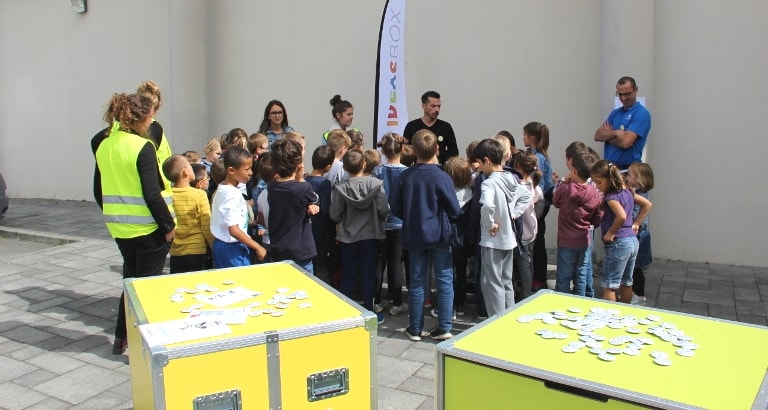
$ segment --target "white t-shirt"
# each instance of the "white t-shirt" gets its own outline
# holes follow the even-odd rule
[[[262,242],[266,244],[270,244],[268,220],[269,220],[268,190],[264,189],[257,198],[257,202],[258,208],[259,213],[263,215],[264,221],[263,225],[265,229],[265,232],[262,236]]]
[[[214,237],[224,242],[233,243],[239,241],[229,234],[229,226],[238,225],[243,232],[247,232],[248,222],[248,206],[239,188],[225,184],[219,184],[212,204],[211,231]]]

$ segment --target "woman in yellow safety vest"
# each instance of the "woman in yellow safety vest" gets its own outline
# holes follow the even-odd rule
[[[143,94],[114,94],[105,117],[114,120],[108,137],[101,141],[95,153],[100,182],[100,187],[94,187],[94,192],[99,194],[107,228],[114,239],[123,257],[123,278],[154,276],[162,273],[166,257],[175,233],[175,224],[171,197],[164,196],[165,183],[159,169],[156,147],[150,139],[150,125],[153,121],[155,105],[151,97]],[[119,355],[127,349],[127,334],[125,318],[124,297],[121,295],[112,353]]]

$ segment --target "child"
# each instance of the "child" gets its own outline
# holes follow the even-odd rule
[[[408,311],[408,304],[403,302],[402,292],[403,284],[403,252],[401,238],[402,220],[391,212],[384,223],[385,237],[381,245],[376,275],[378,281],[375,296],[374,312],[378,313],[383,311],[388,303],[382,297],[384,269],[386,269],[389,296],[392,302],[389,313],[394,316]],[[398,178],[407,167],[400,163],[401,154],[405,141],[402,136],[392,133],[386,133],[379,142],[378,146],[387,159],[386,164],[380,165],[374,169],[373,176],[381,180],[391,208],[393,190]]]
[[[201,163],[201,156],[198,152],[189,150],[183,153],[182,155],[187,159],[190,164],[197,164]]]
[[[389,207],[381,180],[370,176],[364,176],[365,160],[363,154],[358,150],[351,150],[346,152],[343,158],[344,169],[351,177],[333,188],[331,201],[330,218],[340,224],[336,238],[341,244],[341,259],[343,272],[341,290],[347,297],[353,297],[356,281],[360,281],[363,295],[363,307],[372,311],[376,287],[376,262],[379,250],[379,241],[385,238],[383,224],[389,213]],[[384,318],[382,313],[377,313],[379,323],[383,322]]]
[[[248,151],[252,154],[254,162],[255,163],[261,155],[269,151],[268,140],[267,136],[263,134],[257,133],[253,133],[248,137],[247,142],[247,147]]]
[[[218,269],[237,266],[247,266],[251,264],[249,248],[253,249],[256,253],[257,259],[262,260],[266,254],[266,250],[247,235],[248,221],[248,206],[238,186],[251,178],[252,157],[248,151],[239,147],[230,147],[224,155],[223,164],[226,171],[226,177],[218,187],[212,205],[211,232],[215,238],[212,249],[214,267]]]
[[[400,160],[401,164],[407,167],[412,166],[416,161],[416,157],[414,153],[413,146],[407,143],[403,145]]]
[[[530,191],[521,187],[516,179],[511,173],[505,172],[502,165],[506,159],[503,145],[497,139],[485,139],[475,149],[475,155],[481,162],[481,170],[486,177],[481,186],[480,232],[481,276],[481,287],[486,308],[489,316],[500,313],[514,304],[513,275],[513,253],[517,243],[513,226],[514,220],[521,216],[530,203],[532,195]]]
[[[366,166],[362,173],[366,176],[371,176],[375,168],[381,164],[381,156],[378,150],[374,149],[367,149],[363,151],[363,155],[365,160]]]
[[[192,272],[205,269],[207,247],[212,246],[213,238],[210,229],[211,210],[205,192],[190,185],[196,178],[192,167],[185,156],[179,155],[172,155],[163,163],[163,173],[173,184],[172,188],[174,209],[177,221],[175,238],[171,245],[170,254],[170,273]],[[195,164],[201,167],[205,170],[201,164]]]
[[[525,147],[529,148],[537,157],[538,163],[538,167],[542,174],[541,185],[542,191],[545,195],[545,198],[549,198],[549,191],[553,188],[552,173],[551,166],[547,151],[549,147],[549,130],[546,125],[538,122],[530,122],[523,127],[523,140]],[[541,213],[538,217],[537,224],[537,234],[534,244],[533,264],[534,270],[533,287],[535,291],[546,287],[547,259],[545,236],[546,228],[545,219],[549,211],[550,201],[546,199]]]
[[[554,190],[553,205],[559,209],[557,237],[557,273],[555,291],[586,296],[588,279],[592,274],[590,266],[593,235],[591,227],[599,224],[603,213],[601,204],[602,200],[600,192],[586,181],[590,175],[590,171],[596,160],[590,153],[584,153],[565,158],[569,172]],[[573,281],[573,289],[570,288]]]
[[[331,276],[337,269],[337,263],[331,264],[331,255],[337,255],[335,243],[336,225],[329,215],[332,186],[329,180],[321,176],[330,170],[335,159],[334,149],[327,145],[321,145],[314,150],[312,157],[312,165],[313,169],[306,179],[318,196],[319,213],[312,217],[312,232],[316,248],[317,254],[313,261],[315,275],[326,283],[331,284]]]
[[[451,321],[453,297],[453,272],[450,248],[452,237],[449,218],[458,218],[460,209],[450,177],[441,170],[437,158],[439,150],[437,135],[426,129],[416,131],[412,140],[413,149],[418,162],[403,172],[396,182],[392,196],[392,212],[403,220],[402,235],[402,246],[409,251],[410,278],[409,289],[409,303],[410,307],[409,326],[405,331],[411,341],[421,341],[424,322],[423,311],[424,298],[426,291],[426,277],[429,272],[428,264],[430,260],[433,264],[438,294],[438,326],[428,333],[433,339],[442,340],[451,338],[452,325]]]
[[[207,192],[210,180],[209,177],[209,173],[206,168],[204,164],[191,164],[194,175],[194,179],[190,185],[195,188],[199,189],[205,192]],[[210,202],[209,207],[210,209]]]
[[[533,266],[532,259],[535,238],[537,231],[537,216],[536,209],[537,205],[543,202],[543,193],[539,185],[542,176],[538,168],[538,160],[533,152],[519,151],[511,159],[512,166],[521,176],[520,184],[531,192],[532,196],[531,201],[521,217],[522,223],[521,241],[513,257],[514,265],[513,277],[520,282],[520,294],[515,301],[523,300],[531,295]]]
[[[299,165],[303,162],[302,153],[302,146],[294,140],[284,138],[275,142],[272,147],[271,157],[272,165],[277,177],[267,184],[269,214],[267,221],[269,229],[272,255],[274,261],[291,260],[309,273],[314,274],[312,259],[316,256],[316,251],[309,217],[319,211],[317,194],[313,191],[311,185],[305,182],[296,181],[296,175]]]
[[[216,162],[220,157],[222,153],[220,143],[218,138],[210,139],[204,148],[204,153],[205,157],[201,159],[201,163],[205,166],[207,171],[210,173],[211,171],[210,169],[212,164]]]
[[[349,137],[345,131],[338,129],[329,132],[327,139],[327,145],[333,149],[335,154],[335,160],[330,170],[322,176],[329,180],[333,186],[348,178],[348,176],[343,169],[343,163],[341,159],[348,149],[351,143]]]
[[[303,159],[306,149],[306,145],[305,136],[298,132],[294,131],[286,132],[282,138],[292,140],[300,144],[301,150],[302,161],[300,161],[299,166],[296,172],[296,180],[300,182],[304,182],[305,173],[305,169]]]
[[[455,235],[451,245],[455,275],[454,286],[454,315],[463,316],[467,289],[467,272],[468,256],[467,247],[464,242],[464,233],[468,224],[472,193],[471,186],[472,180],[470,164],[467,159],[459,157],[450,157],[445,164],[445,171],[453,182],[454,189],[461,210],[460,215],[451,225]],[[437,317],[437,309],[432,309],[433,317]]]
[[[612,301],[617,301],[617,293],[623,303],[630,303],[632,297],[633,271],[638,249],[638,241],[636,236],[639,226],[633,222],[632,211],[636,202],[641,206],[637,216],[638,221],[644,220],[652,205],[648,200],[639,195],[633,193],[626,188],[621,174],[617,166],[607,160],[600,160],[591,168],[591,177],[597,188],[604,194],[603,205],[603,215],[601,221],[601,230],[603,242],[605,246],[605,255],[602,278],[603,298]]]
[[[274,179],[275,173],[271,163],[272,153],[268,152],[261,155],[258,162],[257,171],[259,178],[259,183],[255,191],[256,204],[255,211],[257,215],[256,234],[267,253],[263,261],[267,263],[272,261],[271,252],[271,244],[268,226],[269,214],[268,192],[266,188],[268,183]]]
[[[652,261],[651,242],[651,236],[648,226],[648,218],[646,217],[639,225],[639,230],[637,236],[639,244],[638,253],[633,274],[633,288],[634,294],[632,300],[633,304],[646,305],[646,299],[644,290],[645,286],[645,281],[644,270],[648,268]],[[654,188],[654,176],[652,168],[648,164],[636,162],[631,164],[628,170],[627,181],[627,185],[634,190],[636,194],[642,196],[647,199],[648,195],[647,192]],[[636,203],[633,212],[633,217],[636,222],[640,219],[637,216],[641,208]]]
[[[224,166],[223,158],[220,158],[211,165],[210,174],[210,181],[208,185],[207,191],[209,198],[209,202],[213,203],[213,201],[216,192],[211,190],[211,186],[215,184],[217,186],[225,180],[227,174],[226,169]]]
[[[346,131],[350,139],[350,145],[349,149],[356,149],[364,152],[364,148],[363,144],[364,142],[364,138],[362,134],[357,128],[351,128]]]

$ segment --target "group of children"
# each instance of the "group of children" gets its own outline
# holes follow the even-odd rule
[[[592,296],[592,253],[594,228],[600,225],[606,252],[602,278],[603,298],[630,302],[633,297],[633,277],[642,280],[642,270],[650,261],[638,261],[638,235],[648,234],[646,218],[651,205],[645,192],[653,187],[653,174],[648,164],[633,163],[625,180],[620,170],[582,142],[569,144],[565,154],[568,174],[561,178],[552,173],[547,152],[549,131],[541,138],[543,123],[537,127],[523,133],[527,151],[515,151],[513,137],[507,132],[469,145],[466,158],[453,157],[443,167],[437,161],[438,137],[426,129],[416,133],[408,145],[402,136],[391,133],[382,136],[377,149],[363,150],[363,139],[358,130],[332,130],[324,135],[324,143],[312,153],[312,171],[305,174],[303,167],[304,136],[291,130],[270,145],[265,134],[248,135],[238,128],[206,144],[203,157],[194,152],[171,156],[163,165],[164,175],[173,183],[174,203],[178,224],[171,251],[171,273],[246,265],[263,261],[290,260],[376,312],[382,322],[385,308],[392,315],[411,311],[407,335],[412,341],[428,335],[436,339],[451,338],[451,320],[464,311],[469,261],[474,261],[476,305],[480,319],[501,312],[531,293],[536,275],[536,243],[549,202],[559,209],[556,291]],[[438,290],[432,315],[438,319],[437,328],[424,332],[424,302],[430,299],[433,285]],[[408,303],[402,299],[403,276],[408,289]],[[644,292],[636,286],[635,293],[642,298]],[[386,275],[388,295],[382,289]],[[552,187],[544,190],[546,177]]]

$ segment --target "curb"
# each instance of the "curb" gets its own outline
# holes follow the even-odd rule
[[[17,228],[13,228],[0,226],[0,237],[5,238],[13,239],[21,241],[27,241],[53,245],[53,246],[64,245],[76,242],[81,242],[83,238],[56,234],[54,233],[42,233],[38,231]]]

